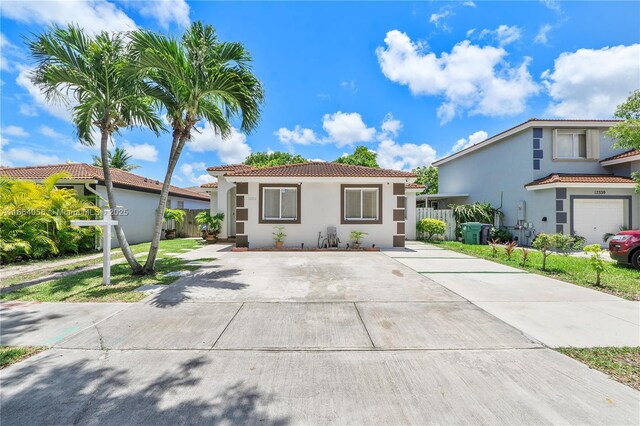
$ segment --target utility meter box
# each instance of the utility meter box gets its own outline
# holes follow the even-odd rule
[[[524,221],[526,218],[526,201],[522,200],[518,202],[517,207],[517,220],[520,221]]]

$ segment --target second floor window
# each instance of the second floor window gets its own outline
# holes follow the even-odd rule
[[[569,159],[573,158],[580,159],[587,159],[587,131],[558,131],[556,139],[556,148],[557,158],[564,158]]]

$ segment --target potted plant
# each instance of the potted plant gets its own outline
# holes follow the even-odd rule
[[[205,240],[210,244],[216,243],[219,232],[220,233],[222,222],[224,219],[224,213],[218,213],[212,216],[209,211],[205,211],[198,213],[195,217],[196,223],[206,226],[206,233]]]
[[[361,247],[362,240],[365,235],[369,235],[367,233],[360,231],[352,231],[350,234],[350,239],[352,242],[352,247],[355,249],[360,249]]]
[[[176,209],[170,209],[166,208],[164,215],[164,220],[167,224],[171,221],[173,221],[175,226],[184,222],[186,213],[184,210]],[[176,229],[174,228],[172,229],[165,229],[165,239],[175,239],[176,235]]]
[[[284,232],[285,227],[283,226],[274,226],[274,230],[275,230],[272,234],[274,235],[275,245],[276,248],[282,248],[283,246],[283,240],[286,235]]]

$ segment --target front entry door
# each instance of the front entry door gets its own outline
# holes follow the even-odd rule
[[[228,203],[227,201],[228,209],[227,215],[228,221],[228,237],[235,237],[236,233],[236,189],[235,187],[228,191]]]

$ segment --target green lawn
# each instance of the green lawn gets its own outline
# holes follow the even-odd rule
[[[31,356],[45,349],[40,347],[18,347],[4,346],[0,348],[0,368],[3,368],[14,363],[18,362]]]
[[[529,272],[541,274],[571,283],[605,292],[630,300],[640,300],[640,271],[626,266],[610,263],[608,269],[602,276],[602,286],[595,286],[595,273],[591,268],[589,259],[553,254],[547,258],[547,271],[541,271],[542,257],[539,252],[531,250],[526,266],[522,266],[521,249],[516,249],[512,256],[512,260],[507,259],[503,247],[499,248],[497,257],[492,257],[491,247],[487,245],[468,245],[457,242],[445,241],[432,243],[444,248],[486,259],[507,265],[523,269]]]
[[[102,286],[102,268],[82,272],[20,289],[0,295],[0,300],[5,301],[17,300],[24,301],[59,302],[135,302],[147,297],[145,293],[133,291],[143,285],[168,285],[180,278],[179,276],[167,276],[168,272],[177,271],[194,270],[198,267],[185,264],[190,262],[165,253],[185,253],[179,248],[196,248],[202,246],[198,240],[170,240],[161,242],[161,247],[165,254],[161,254],[162,259],[158,260],[156,264],[157,273],[153,276],[132,276],[128,264],[124,263],[112,266],[111,275],[112,286]],[[135,247],[136,252],[145,251],[141,244]]]
[[[60,272],[71,271],[93,265],[100,265],[102,262],[102,256],[94,259],[83,260],[65,265],[55,266],[48,268],[16,275],[2,280],[0,284],[0,288],[9,287],[14,285],[44,277]],[[163,253],[186,252],[186,249],[192,250],[203,246],[201,240],[191,239],[177,239],[173,240],[162,240],[160,243],[159,257],[162,257]],[[147,253],[151,244],[147,242],[130,246],[135,255],[141,255]],[[124,258],[120,249],[113,249],[111,254],[112,260]],[[71,257],[62,257],[55,260],[62,260],[73,259],[76,255]],[[43,263],[41,261],[32,262],[33,266]],[[144,256],[137,256],[137,260],[144,259]],[[31,263],[23,263],[19,265],[28,265]],[[48,262],[53,261],[49,258]]]
[[[557,348],[558,351],[575,359],[593,368],[603,372],[609,375],[614,379],[640,391],[640,347],[625,347],[621,348],[609,347],[602,348]]]

